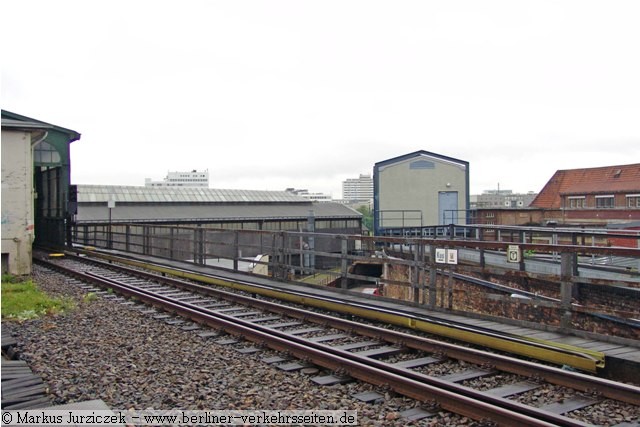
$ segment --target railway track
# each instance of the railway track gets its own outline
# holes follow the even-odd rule
[[[173,277],[191,280],[197,283],[213,285],[240,292],[250,292],[279,301],[287,301],[294,304],[315,307],[326,312],[343,314],[416,331],[439,337],[521,356],[531,359],[548,362],[558,366],[567,366],[583,371],[597,373],[605,364],[605,353],[532,337],[525,337],[452,320],[426,314],[420,314],[397,307],[385,309],[376,302],[356,301],[348,301],[340,295],[320,295],[300,289],[274,288],[269,281],[249,281],[216,274],[198,272],[116,254],[90,252],[85,250],[82,254],[89,258],[106,260]]]
[[[279,353],[268,361],[294,367],[318,366],[332,373],[314,378],[317,383],[343,382],[353,378],[387,388],[406,396],[476,420],[488,420],[498,425],[551,425],[574,426],[589,425],[589,420],[580,418],[581,411],[599,405],[622,406],[640,417],[640,388],[591,376],[446,343],[259,299],[254,295],[243,295],[98,261],[66,256],[57,260],[37,261],[52,269],[157,308],[189,319],[196,323],[237,336],[257,344],[241,347],[240,352],[253,352],[266,347]],[[287,360],[290,355],[295,361]]]

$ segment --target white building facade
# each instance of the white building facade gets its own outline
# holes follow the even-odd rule
[[[471,208],[519,208],[528,207],[535,198],[538,193],[530,192],[525,194],[521,193],[514,193],[510,190],[485,190],[481,195],[471,195]]]
[[[2,129],[2,190],[1,194],[2,212],[2,273],[22,276],[31,274],[32,245],[34,238],[34,198],[32,181],[33,179],[32,132],[24,130],[8,130]]]
[[[196,187],[209,188],[209,174],[208,170],[202,171],[193,170],[189,172],[168,172],[166,177],[161,181],[153,181],[149,178],[145,178],[145,187]]]
[[[373,179],[371,175],[364,174],[360,174],[359,178],[350,178],[342,182],[342,199],[349,201],[367,201],[373,199],[374,187]]]

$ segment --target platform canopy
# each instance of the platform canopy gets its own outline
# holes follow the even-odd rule
[[[132,203],[174,202],[197,203],[308,203],[308,199],[283,191],[240,190],[234,189],[218,189],[191,187],[155,187],[133,186],[89,185],[78,185],[78,202],[90,203],[95,202],[106,202],[110,201]]]
[[[349,207],[339,203],[325,202],[313,202],[308,199],[283,191],[228,190],[187,187],[145,187],[123,186],[78,185],[78,212],[76,220],[80,223],[110,220],[114,222],[132,221],[155,222],[227,222],[268,220],[273,221],[306,220],[312,211],[314,218],[329,220],[336,219],[361,220],[362,214]]]

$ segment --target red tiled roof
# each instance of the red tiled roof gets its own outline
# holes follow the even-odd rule
[[[531,206],[550,209],[561,207],[561,195],[578,195],[628,192],[640,194],[640,164],[624,165],[582,169],[562,170],[557,171],[532,202]]]

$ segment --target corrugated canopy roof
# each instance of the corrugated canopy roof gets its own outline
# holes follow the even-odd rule
[[[350,218],[361,218],[362,214],[344,205],[337,203],[313,203],[306,201],[306,203],[275,203],[235,204],[186,204],[178,203],[148,204],[117,204],[110,212],[105,204],[79,204],[77,218],[78,223],[94,221],[106,221],[111,213],[111,220],[115,222],[132,221],[130,222],[143,221],[177,222],[182,221],[233,221],[286,220],[302,220],[308,217],[309,211],[313,211],[315,217],[319,219]]]
[[[78,185],[78,203],[106,203],[111,200],[117,203],[164,203],[168,202],[181,203],[293,203],[310,204],[309,200],[284,191],[268,191],[202,188],[192,187],[155,187],[133,186],[87,185]]]

